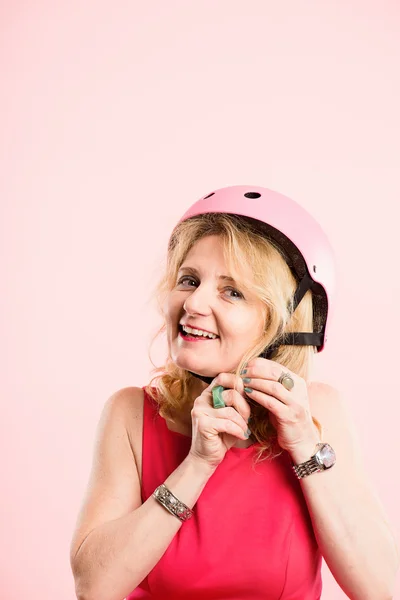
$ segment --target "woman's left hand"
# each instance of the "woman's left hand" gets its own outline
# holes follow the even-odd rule
[[[318,431],[312,419],[306,381],[277,362],[258,357],[248,362],[245,373],[241,375],[245,388],[254,390],[250,392],[245,390],[247,396],[266,408],[270,413],[270,419],[277,432],[277,440],[281,448],[288,451],[294,457],[301,457],[306,456],[305,460],[313,454],[316,444],[321,441]],[[293,388],[289,391],[278,381],[283,372],[288,373],[294,382]]]

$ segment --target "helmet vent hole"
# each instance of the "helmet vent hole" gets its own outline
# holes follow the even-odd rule
[[[216,193],[213,192],[203,198],[204,199],[206,199],[210,197]]]
[[[254,199],[261,197],[261,194],[256,192],[248,192],[243,195],[247,198]]]

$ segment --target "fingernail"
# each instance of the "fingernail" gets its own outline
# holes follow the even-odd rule
[[[250,429],[248,427],[247,433],[246,431],[245,435],[247,439],[250,437],[251,433],[252,433]]]
[[[243,374],[247,373],[247,369],[242,369],[244,370],[241,370],[240,374],[242,375]]]
[[[252,393],[253,391],[254,390],[248,387],[244,387],[244,391],[247,393]]]
[[[250,383],[251,379],[252,378],[242,378],[243,383]]]

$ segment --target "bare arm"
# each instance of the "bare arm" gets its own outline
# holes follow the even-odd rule
[[[323,440],[331,444],[336,451],[337,463],[332,469],[301,479],[301,485],[308,507],[319,547],[328,566],[339,585],[352,600],[390,600],[393,596],[393,589],[399,565],[399,554],[394,535],[383,508],[367,476],[357,445],[356,431],[338,391],[330,386],[319,384],[314,387],[311,403],[313,413],[324,426],[325,434]],[[316,441],[309,447],[291,457],[296,465],[308,459],[315,450]]]
[[[97,527],[85,540],[74,561],[74,571],[81,590],[82,600],[122,600],[133,591],[159,561],[183,523],[179,519],[172,515],[156,500],[151,495],[139,508],[125,516]],[[185,459],[181,464],[166,480],[165,485],[183,502],[190,508],[193,507],[212,473],[195,464],[192,460]]]
[[[159,561],[183,523],[176,517],[172,515],[151,496],[142,505],[140,495],[140,481],[125,426],[127,392],[122,390],[106,403],[98,429],[96,447],[89,488],[71,548],[71,566],[75,581],[76,596],[80,600],[122,600],[133,591]],[[192,457],[187,457],[165,481],[166,486],[189,508],[193,507],[214,471]],[[137,396],[141,393],[140,388],[133,388]],[[132,391],[129,405],[132,411]]]

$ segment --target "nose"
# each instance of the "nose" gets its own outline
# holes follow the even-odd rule
[[[183,307],[187,314],[192,315],[203,315],[205,316],[211,314],[211,291],[206,290],[205,286],[199,286],[187,297],[184,303]]]

